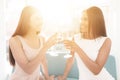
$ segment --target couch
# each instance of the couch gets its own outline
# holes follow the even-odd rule
[[[63,74],[66,62],[66,58],[64,58],[64,55],[66,54],[61,53],[63,54],[59,54],[59,56],[52,56],[49,54],[46,55],[47,59],[48,67],[48,71],[50,75],[56,75],[54,76],[62,75]],[[108,70],[108,71],[115,79],[116,80],[117,80],[116,73],[116,65],[114,56],[112,56],[110,55],[104,67]],[[77,66],[76,61],[75,59],[74,65],[73,65],[71,70],[67,78],[67,80],[78,80],[79,76],[77,75],[79,75]]]

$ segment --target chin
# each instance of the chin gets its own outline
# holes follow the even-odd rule
[[[81,33],[85,32],[81,30],[80,30]]]
[[[35,32],[38,34],[40,34],[40,31]]]

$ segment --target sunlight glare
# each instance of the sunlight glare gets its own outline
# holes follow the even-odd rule
[[[42,14],[44,21],[44,25],[43,29],[47,32],[50,32],[48,31],[52,30],[52,32],[62,32],[69,31],[73,29],[73,13],[74,15],[73,10],[73,8],[72,1],[68,0],[38,0],[34,1],[36,0],[32,1],[32,0],[27,4],[33,5],[40,9],[40,11]]]

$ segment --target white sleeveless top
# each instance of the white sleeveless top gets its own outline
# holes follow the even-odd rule
[[[40,65],[38,65],[38,66],[32,74],[28,74],[25,72],[24,71],[18,64],[19,63],[15,62],[15,68],[13,73],[10,78],[10,80],[39,80],[40,74]],[[29,60],[33,59],[35,57],[39,54],[39,51],[43,45],[41,44],[40,48],[38,49],[34,49],[28,46],[27,44],[22,37],[18,36],[17,36],[21,42],[22,44],[23,50],[25,54],[28,59]],[[40,43],[42,43],[42,40],[40,40]]]
[[[86,54],[91,60],[95,61],[99,52],[99,50],[106,39],[108,37],[100,37],[94,40],[82,39],[80,39],[80,36],[76,36],[74,37],[75,41],[79,46]],[[115,80],[103,66],[103,68],[99,74],[98,75],[94,75],[87,67],[83,62],[82,60],[77,53],[75,53],[75,57],[76,59],[79,72],[79,80]]]

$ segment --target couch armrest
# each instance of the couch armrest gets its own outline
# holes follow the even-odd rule
[[[111,55],[108,57],[108,59],[104,67],[105,67],[110,74],[116,79],[114,80],[117,80],[117,77],[116,74],[117,76],[116,72],[117,74],[116,69],[116,64],[115,57]]]

